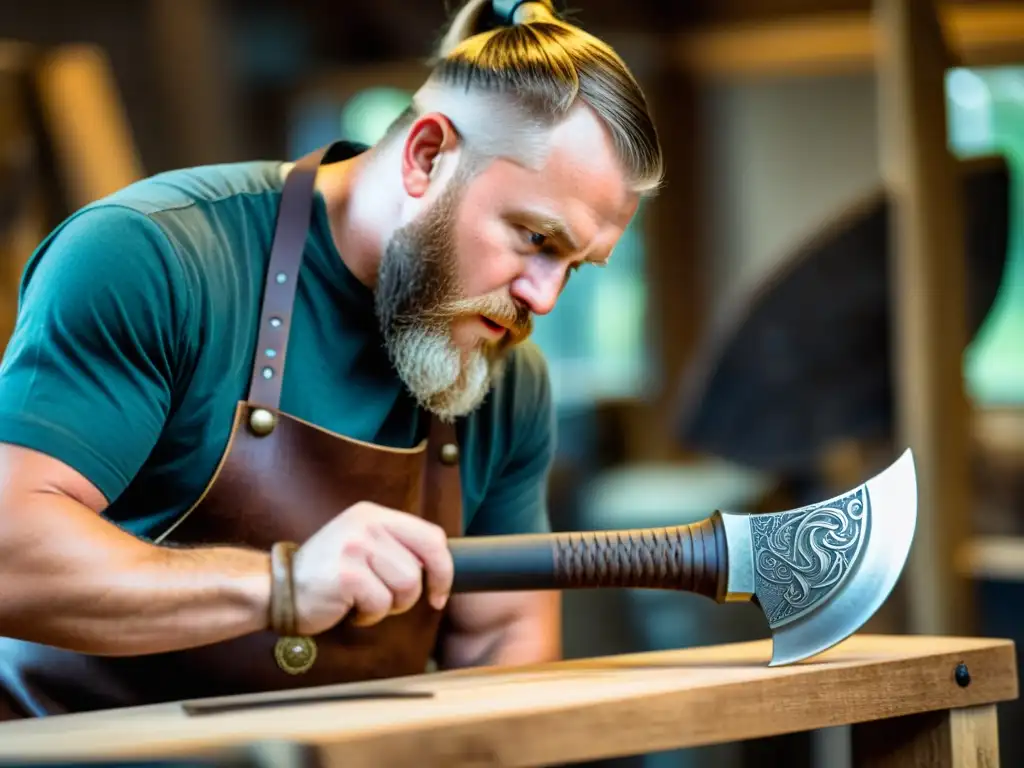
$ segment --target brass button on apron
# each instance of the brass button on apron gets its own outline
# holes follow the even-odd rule
[[[304,637],[281,637],[275,644],[274,653],[276,662],[281,670],[289,674],[296,675],[305,673],[314,665],[317,655],[317,647],[312,638]]]
[[[258,436],[266,436],[273,430],[276,424],[276,419],[273,413],[265,409],[259,408],[250,413],[249,424],[252,432]]]
[[[457,463],[459,456],[458,446],[451,443],[445,443],[440,450],[440,458],[443,463],[450,466]]]

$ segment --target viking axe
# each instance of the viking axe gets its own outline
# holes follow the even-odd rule
[[[826,650],[854,634],[881,606],[894,587],[906,563],[915,531],[917,512],[916,472],[910,448],[894,463],[864,483],[830,499],[791,510],[743,515],[717,510],[701,521],[681,526],[606,531],[488,536],[449,539],[454,565],[453,593],[493,591],[605,588],[636,588],[687,591],[721,602],[751,601],[762,610],[772,634],[773,652],[769,667],[795,663]]]

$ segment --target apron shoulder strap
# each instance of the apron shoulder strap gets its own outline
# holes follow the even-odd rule
[[[288,173],[282,193],[263,294],[256,346],[248,395],[248,400],[255,405],[276,410],[279,406],[295,293],[309,227],[315,180],[321,164],[334,145],[327,145],[301,158]]]

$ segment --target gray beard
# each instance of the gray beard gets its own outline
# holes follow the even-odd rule
[[[375,307],[386,350],[400,378],[421,407],[449,422],[476,409],[487,396],[495,379],[501,376],[504,366],[503,348],[482,343],[471,350],[459,350],[452,337],[451,324],[458,314],[450,308],[461,299],[455,275],[455,262],[451,229],[457,184],[453,185],[423,218],[398,230],[386,247],[380,267],[375,295]]]

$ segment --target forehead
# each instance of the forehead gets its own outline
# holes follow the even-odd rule
[[[577,107],[567,119],[553,130],[548,141],[549,152],[539,166],[528,168],[509,160],[499,159],[489,165],[470,185],[475,188],[472,194],[479,202],[510,211],[518,208],[535,209],[563,219],[583,249],[610,249],[629,222],[637,207],[638,196],[630,190],[606,128],[587,107]]]

